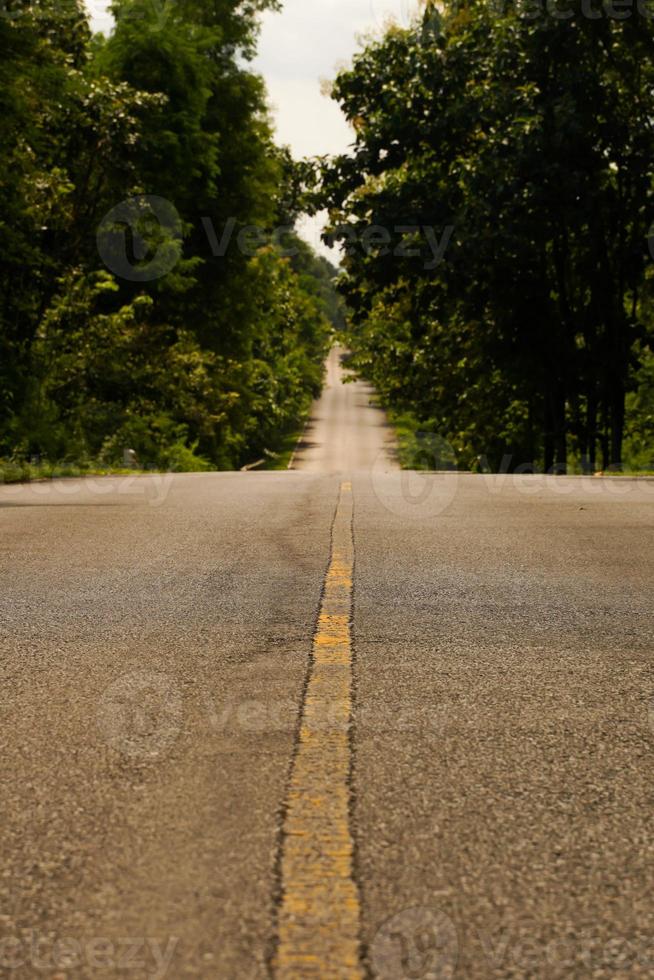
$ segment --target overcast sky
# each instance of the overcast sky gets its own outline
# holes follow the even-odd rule
[[[351,133],[336,104],[321,93],[321,81],[333,78],[339,66],[350,61],[361,35],[380,30],[390,17],[404,24],[418,5],[418,0],[284,0],[282,12],[264,14],[258,56],[253,66],[266,80],[272,114],[280,142],[290,145],[296,157],[337,153],[345,150],[351,140]],[[87,0],[95,30],[108,31],[112,25],[105,0]],[[314,245],[318,245],[320,221],[305,224],[304,233]]]
[[[372,30],[379,30],[390,15],[404,21],[416,0],[285,0],[282,13],[265,13],[256,67],[265,77],[280,140],[291,145],[296,156],[333,153],[344,150],[350,141],[350,133],[337,105],[321,93],[321,80],[333,78],[339,66],[350,61],[358,46],[357,38]]]

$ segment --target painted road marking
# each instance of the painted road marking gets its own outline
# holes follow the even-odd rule
[[[285,807],[281,862],[281,901],[278,918],[278,944],[274,964],[277,978],[318,978],[325,980],[364,977],[360,962],[360,907],[358,890],[353,877],[353,839],[350,826],[351,727],[353,674],[351,628],[354,551],[352,527],[353,503],[351,482],[342,484],[332,531],[332,551],[313,648],[310,672],[302,712],[299,738]]]

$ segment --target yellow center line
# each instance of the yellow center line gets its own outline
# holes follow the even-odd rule
[[[350,827],[351,720],[353,672],[351,634],[352,590],[354,555],[352,528],[353,499],[351,483],[343,483],[332,530],[332,552],[312,653],[312,663],[301,717],[300,734],[286,801],[281,862],[282,897],[278,917],[278,944],[274,964],[277,978],[336,980],[364,977],[360,962],[360,910],[358,890],[353,879],[353,840]]]

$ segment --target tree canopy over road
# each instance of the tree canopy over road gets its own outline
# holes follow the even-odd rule
[[[300,169],[273,141],[262,80],[247,67],[255,48],[258,13],[276,0],[115,0],[116,27],[110,38],[92,37],[82,3],[77,0],[5,0],[0,15],[0,458],[44,455],[54,460],[121,462],[125,446],[135,450],[142,465],[188,469],[237,466],[252,459],[294,425],[321,384],[322,367],[334,312],[333,268],[289,231],[296,219]],[[288,228],[284,238],[272,235],[279,225]]]
[[[109,38],[92,36],[81,0],[2,0],[0,18],[0,460],[39,458],[116,466],[132,448],[143,466],[178,469],[235,468],[282,444],[320,389],[324,356],[334,327],[342,329],[344,302],[351,314],[347,335],[357,369],[374,383],[384,403],[416,429],[446,439],[459,466],[591,471],[628,466],[654,470],[654,193],[654,5],[594,0],[428,2],[410,27],[387,26],[338,76],[332,92],[355,131],[352,152],[317,163],[297,162],[273,141],[263,80],[248,67],[256,47],[259,14],[282,6],[275,0],[114,0],[115,29]],[[293,228],[306,203],[330,211],[329,238],[343,241],[342,302],[334,292],[335,268],[300,240]]]
[[[444,5],[429,4],[411,28],[391,27],[381,39],[372,40],[335,82],[333,94],[357,132],[353,153],[323,163],[320,204],[330,209],[332,235],[346,243],[344,291],[354,315],[351,338],[358,366],[373,381],[388,406],[412,413],[419,425],[448,439],[464,466],[482,456],[494,468],[510,455],[512,464],[564,471],[572,463],[585,470],[622,466],[625,444],[628,463],[654,469],[653,265],[647,240],[654,217],[652,166],[654,152],[654,8],[559,0],[541,5],[468,0]],[[442,243],[441,254],[432,247],[425,230]],[[404,241],[393,249],[388,230]]]

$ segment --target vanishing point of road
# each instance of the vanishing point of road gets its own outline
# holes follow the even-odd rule
[[[1,700],[0,975],[19,978],[133,977],[282,978],[618,978],[654,976],[653,678],[654,482],[631,479],[400,472],[394,461],[392,433],[364,383],[343,383],[340,351],[332,352],[325,389],[288,472],[153,475],[0,487],[0,628]]]

